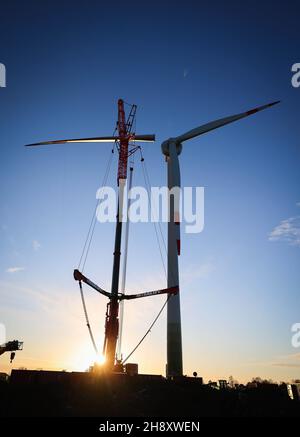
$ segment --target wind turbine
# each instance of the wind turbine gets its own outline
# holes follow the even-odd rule
[[[79,283],[84,282],[109,299],[107,310],[105,326],[105,336],[103,352],[106,358],[106,364],[108,369],[113,371],[116,357],[116,346],[119,329],[118,311],[120,302],[125,299],[132,299],[168,293],[169,297],[167,304],[167,377],[181,376],[183,372],[180,306],[178,260],[180,253],[180,231],[179,196],[170,196],[169,209],[168,236],[168,279],[167,288],[143,293],[127,295],[119,292],[119,278],[121,247],[122,225],[122,217],[124,190],[127,174],[128,157],[137,150],[138,146],[133,145],[129,147],[131,141],[150,142],[155,141],[155,135],[137,135],[131,131],[135,114],[136,106],[132,104],[132,108],[126,121],[123,99],[118,100],[118,136],[100,137],[51,141],[41,142],[27,145],[32,146],[73,143],[116,142],[118,146],[119,155],[117,180],[119,189],[118,206],[116,225],[111,292],[105,291],[77,270],[74,271],[74,277]],[[189,131],[182,135],[170,138],[162,143],[162,151],[166,158],[168,167],[168,187],[170,192],[176,187],[180,188],[180,171],[178,155],[182,152],[182,143],[188,140],[258,112],[279,103],[278,101],[239,114],[213,121]]]
[[[253,109],[246,112],[216,120],[200,126],[174,138],[170,138],[162,143],[162,152],[165,156],[167,161],[169,194],[176,187],[180,188],[180,169],[178,156],[182,150],[182,144],[186,141],[218,128],[256,113],[280,102],[276,101]],[[181,376],[183,373],[182,348],[181,324],[180,305],[180,294],[178,293],[169,298],[167,304],[167,360],[166,373],[168,377]],[[180,254],[180,228],[179,205],[179,196],[170,196],[169,203],[168,242],[168,280],[167,287],[179,286],[178,257]]]

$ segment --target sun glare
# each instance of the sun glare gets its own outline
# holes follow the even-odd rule
[[[104,364],[105,362],[105,358],[102,353],[97,354],[93,351],[92,351],[90,346],[87,342],[81,349],[76,351],[76,355],[73,359],[73,367],[72,365],[73,370],[80,371],[85,371],[95,364],[99,365],[100,366]]]
[[[105,359],[104,355],[100,354],[96,357],[96,363],[99,365],[103,365],[105,363]]]

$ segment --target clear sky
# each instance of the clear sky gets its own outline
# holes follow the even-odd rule
[[[103,144],[78,144],[26,149],[23,144],[45,140],[113,134],[116,118],[118,97],[138,105],[137,128],[138,133],[156,133],[157,142],[143,147],[152,186],[166,183],[166,167],[160,149],[160,142],[208,121],[280,99],[280,105],[186,143],[180,157],[183,186],[205,186],[205,228],[201,234],[182,234],[182,253],[180,260],[184,370],[190,375],[195,369],[205,380],[233,376],[242,382],[258,375],[280,381],[300,377],[300,350],[291,346],[291,326],[300,320],[300,230],[299,115],[300,89],[291,86],[291,66],[300,60],[299,25],[300,2],[256,1],[252,2],[194,1],[108,2],[92,1],[11,1],[1,2],[0,60],[6,67],[7,88],[0,88],[1,201],[0,304],[0,322],[6,325],[8,338],[24,340],[24,351],[17,355],[13,367],[79,370],[86,369],[92,360],[93,352],[85,325],[78,288],[72,277],[73,268],[77,266],[95,202],[96,191],[103,177],[111,147]],[[131,226],[128,268],[128,290],[137,291],[166,286],[152,223]],[[112,224],[98,224],[85,272],[100,285],[110,289],[114,228]],[[164,301],[164,296],[126,304],[123,353],[128,353],[148,327]],[[141,372],[164,373],[166,358],[166,316],[165,312],[132,360],[139,363]],[[103,345],[105,299],[86,288],[87,303],[98,344]],[[143,184],[141,167],[136,161],[135,184]],[[1,356],[0,370],[10,371],[8,356]],[[108,182],[115,184],[116,157]]]

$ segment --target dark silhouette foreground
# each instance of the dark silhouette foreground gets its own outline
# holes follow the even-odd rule
[[[102,375],[97,376],[87,373],[50,372],[18,370],[12,372],[11,382],[0,382],[0,388],[1,410],[0,417],[39,417],[43,416],[52,417],[60,416],[103,417],[152,417],[185,417],[267,417],[282,417],[295,416],[300,417],[300,402],[289,398],[285,385],[270,384],[262,383],[255,386],[238,386],[234,389],[230,388],[218,390],[208,385],[202,385],[200,378],[185,378],[175,381],[167,380],[160,376],[141,375],[137,376],[119,375],[106,376]]]

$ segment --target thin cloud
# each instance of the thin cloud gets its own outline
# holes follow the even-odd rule
[[[36,311],[36,307],[48,314],[53,314],[56,318],[61,316],[68,320],[75,317],[76,321],[82,318],[82,310],[78,299],[76,305],[73,301],[73,298],[68,291],[64,293],[53,288],[45,290],[44,288],[28,287],[22,285],[0,280],[0,291],[2,299],[1,306],[1,310],[4,305],[10,312],[19,308],[25,311]],[[66,312],[65,308],[69,310]]]
[[[281,221],[279,225],[274,228],[271,232],[268,237],[269,241],[280,241],[287,242],[288,244],[300,247],[300,216],[294,216],[296,217],[291,217],[285,220]]]
[[[296,360],[300,361],[300,352],[296,352],[298,353],[295,353],[287,355],[281,356],[280,359],[287,360]]]
[[[190,267],[183,270],[181,277],[184,284],[188,284],[196,280],[203,279],[209,277],[216,269],[215,265],[213,263],[209,262],[202,263],[204,264],[190,266]]]
[[[24,271],[25,269],[25,267],[8,267],[10,268],[6,269],[6,272],[9,273],[15,273],[20,271]]]
[[[296,368],[300,368],[300,353],[298,352],[296,353],[295,353],[278,357],[278,359],[274,360],[271,364],[272,366],[277,367]]]
[[[184,80],[186,77],[187,77],[190,71],[188,68],[184,68],[183,73]]]
[[[32,242],[32,246],[34,251],[38,251],[41,247],[41,245],[37,240],[33,240]]]
[[[300,368],[300,363],[274,363],[273,366],[278,367],[297,368]]]

